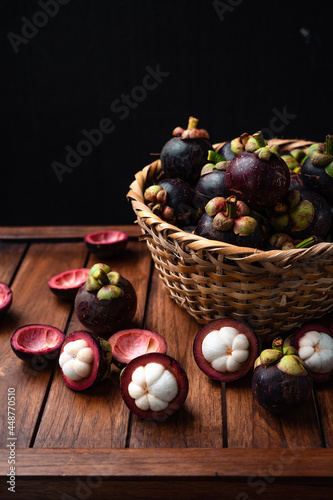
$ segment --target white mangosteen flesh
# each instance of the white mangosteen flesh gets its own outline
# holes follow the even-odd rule
[[[171,401],[177,396],[179,390],[177,380],[175,376],[161,364],[152,362],[147,364],[146,366],[140,366],[133,372],[131,381],[128,387],[128,393],[135,401],[136,406],[140,409],[144,411],[150,410],[154,411],[158,411],[166,409]]]
[[[59,358],[59,364],[65,376],[72,381],[79,381],[89,376],[92,370],[93,356],[93,350],[89,347],[87,342],[83,339],[68,342],[65,346]]]
[[[248,339],[244,334],[239,332],[236,328],[225,326],[218,330],[211,331],[204,339],[202,343],[202,353],[206,361],[211,364],[212,368],[217,371],[223,373],[228,372],[233,373],[239,370],[244,362],[248,359],[250,346]]]
[[[313,330],[305,333],[299,340],[299,350],[298,348],[299,357],[302,359],[309,370],[315,373],[324,374],[333,370],[333,338],[323,332]]]

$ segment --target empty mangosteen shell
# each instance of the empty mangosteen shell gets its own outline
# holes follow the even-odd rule
[[[225,382],[229,382],[243,377],[252,369],[259,352],[260,346],[259,340],[255,333],[243,322],[230,318],[220,318],[212,321],[203,326],[198,332],[194,340],[193,347],[193,354],[196,362],[201,371],[214,380]],[[242,364],[242,369],[234,373],[228,372],[220,372],[214,369],[208,361],[204,357],[202,353],[202,343],[204,339],[211,331],[218,330],[226,326],[234,328],[245,335],[249,341],[250,346],[248,359]]]
[[[91,382],[87,385],[86,379],[82,379],[81,381],[73,381],[67,378],[61,370],[62,376],[67,386],[71,389],[81,391],[91,388],[103,380],[109,375],[112,358],[112,354],[111,345],[109,352],[103,347],[109,343],[106,340],[98,337],[91,333],[85,330],[76,330],[67,336],[61,348],[60,354],[62,353],[66,344],[72,341],[83,339],[87,341],[90,348],[92,343],[94,347],[94,354],[98,353],[98,366],[94,366],[93,379],[91,374],[88,378],[92,378]]]
[[[7,313],[11,306],[13,298],[13,293],[11,289],[6,283],[2,282],[0,282],[0,290],[5,292],[2,294],[5,295],[4,301],[3,302],[0,306],[0,317],[6,313]]]
[[[308,323],[303,325],[293,334],[291,342],[293,347],[299,350],[299,343],[304,334],[310,331],[317,331],[325,333],[333,338],[333,331],[329,327],[322,324],[320,322],[316,323]],[[314,372],[307,368],[311,374],[314,382],[317,383],[322,383],[327,382],[333,380],[333,369],[329,372],[325,373],[318,373]]]
[[[120,388],[122,397],[126,405],[132,413],[145,420],[163,421],[178,411],[185,401],[187,397],[189,385],[187,374],[181,365],[173,358],[165,354],[159,353],[148,353],[135,358],[121,371]],[[134,400],[129,394],[128,387],[132,379],[132,374],[139,366],[145,366],[150,363],[157,363],[161,364],[175,376],[178,384],[179,390],[177,395],[165,410],[157,411],[148,410],[146,411],[142,410],[136,406]]]
[[[167,343],[164,337],[157,333],[150,330],[136,328],[120,330],[112,335],[108,340],[112,348],[113,362],[118,368],[122,369],[133,359],[141,355],[152,352],[156,352],[166,354],[167,350]],[[119,341],[120,339],[130,335],[130,334],[134,334],[139,337],[140,336],[144,336],[155,340],[154,350],[150,350],[145,352],[140,352],[130,358],[132,359],[126,359],[121,350],[119,346]]]
[[[128,242],[129,237],[128,234],[122,231],[114,230],[108,230],[106,231],[100,231],[87,234],[84,238],[84,241],[89,251],[94,254],[98,258],[110,258],[118,254],[123,250],[124,250]],[[106,235],[107,237],[103,242],[100,238]],[[113,236],[116,239],[112,239]],[[110,238],[108,241],[108,236]]]
[[[53,276],[48,280],[48,285],[52,293],[62,300],[74,300],[76,294],[79,289],[85,282],[88,276],[89,272],[89,268],[80,268],[76,269],[68,270]],[[57,286],[57,280],[61,280],[65,275],[69,274],[69,275],[76,272],[82,272],[83,276],[81,280],[76,284],[65,286],[67,285],[61,286]]]
[[[13,334],[10,341],[11,348],[18,358],[30,364],[35,369],[39,371],[58,358],[62,345],[65,340],[65,334],[59,329],[51,325],[39,324],[28,324],[18,328]],[[50,345],[44,349],[24,349],[22,344],[23,340],[19,338],[26,332],[33,329],[40,330],[51,330],[58,338],[57,342],[50,346]],[[19,340],[21,341],[21,345],[19,344]]]

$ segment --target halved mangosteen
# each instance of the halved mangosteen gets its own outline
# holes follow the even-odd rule
[[[42,324],[29,324],[18,328],[11,337],[10,344],[15,354],[21,359],[31,364],[32,367],[38,370],[45,368],[48,364],[58,357],[62,345],[65,339],[65,334],[59,329],[53,326]]]
[[[0,282],[0,316],[4,315],[9,309],[12,303],[13,294],[11,289],[10,288],[6,283],[2,282]]]
[[[318,323],[309,323],[302,326],[293,336],[292,344],[297,350],[299,356],[311,374],[314,382],[326,382],[333,379],[333,332],[327,327]]]
[[[135,358],[125,367],[121,374],[120,388],[123,399],[130,411],[139,417],[144,419],[160,421],[165,419],[175,413],[182,405],[185,401],[188,393],[188,379],[186,373],[180,364],[174,359],[166,354],[158,353],[149,353]]]
[[[71,389],[80,391],[89,388],[107,378],[110,373],[112,358],[112,352],[110,344],[105,340],[95,336],[89,332],[82,330],[77,330],[68,335],[62,346],[59,359],[59,363],[64,381]]]
[[[199,368],[208,376],[213,379],[220,381],[227,382],[238,379],[246,375],[253,366],[259,351],[258,339],[254,332],[244,323],[230,318],[222,318],[210,322],[200,329],[195,338],[193,347],[194,357]]]
[[[65,300],[73,300],[75,297],[78,290],[86,281],[88,277],[90,269],[88,268],[79,268],[77,269],[68,270],[53,276],[48,280],[48,284],[51,291],[59,298]]]
[[[98,258],[109,258],[117,254],[123,250],[126,246],[128,241],[128,234],[124,232],[116,230],[108,230],[104,231],[95,232],[88,234],[83,238],[89,251],[94,254]]]
[[[108,341],[111,345],[114,364],[120,368],[123,368],[133,359],[144,354],[155,352],[166,354],[167,350],[167,342],[162,336],[157,333],[144,329],[132,328],[134,329],[127,329],[119,331],[110,337]]]

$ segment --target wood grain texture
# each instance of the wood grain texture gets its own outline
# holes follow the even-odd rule
[[[322,444],[313,399],[307,401],[300,410],[282,416],[274,415],[262,408],[253,397],[251,387],[252,371],[244,378],[226,385],[226,403],[228,438],[228,447],[235,447],[266,448],[264,447],[278,448],[320,447]]]
[[[124,226],[120,225],[100,226],[84,226],[86,225],[78,226],[0,226],[0,240],[35,240],[39,239],[43,240],[52,239],[83,239],[86,234],[97,231],[110,230],[118,230],[127,232],[130,237],[137,237],[141,232],[139,227],[133,224]]]
[[[186,371],[189,382],[189,391],[187,399],[182,408],[163,422],[156,423],[142,420],[133,415],[129,446],[134,448],[151,447],[198,447],[203,446],[222,447],[222,422],[221,385],[213,382],[200,371],[195,362],[193,355],[193,341],[200,326],[172,301],[164,290],[157,271],[155,269],[149,296],[145,323],[145,327],[160,334],[166,339],[168,346],[167,354],[176,359]]]
[[[63,243],[56,245],[44,243],[45,244],[31,245],[15,277],[12,287],[14,299],[8,316],[1,325],[0,345],[1,384],[1,401],[7,400],[7,391],[9,386],[16,389],[16,424],[17,446],[26,447],[30,444],[53,368],[50,364],[44,371],[39,371],[16,357],[10,346],[10,337],[18,327],[33,323],[52,325],[64,331],[72,305],[67,302],[61,301],[49,290],[47,282],[51,276],[63,270],[79,267],[82,267],[86,256],[86,250],[82,243]],[[1,412],[1,428],[8,428],[5,424],[7,413]],[[2,433],[0,439],[1,447],[5,444],[7,433]]]
[[[125,447],[129,420],[129,412],[122,399],[119,386],[119,369],[113,366],[111,378],[92,388],[81,392],[70,390],[63,381],[59,367],[57,367],[38,432],[34,446],[46,448],[50,447],[91,448],[111,447],[118,448]],[[137,311],[130,325],[141,327],[144,317],[150,273],[151,258],[145,244],[137,242],[129,242],[128,247],[121,255],[105,262],[130,280],[137,293],[138,303]],[[74,311],[68,329],[69,333],[83,328]],[[92,255],[88,263],[88,268],[98,261]]]

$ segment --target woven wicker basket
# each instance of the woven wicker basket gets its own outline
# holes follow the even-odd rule
[[[320,317],[333,310],[333,244],[329,242],[319,243],[307,249],[301,249],[264,251],[231,245],[206,239],[183,231],[159,218],[144,204],[143,195],[145,188],[153,182],[161,171],[160,161],[156,160],[135,175],[136,179],[131,185],[127,196],[130,200],[145,239],[165,289],[176,303],[183,308],[201,324],[224,316],[247,322],[263,341],[269,340],[277,334],[283,334],[297,327],[304,322]],[[312,143],[308,141],[273,139],[269,143],[277,144],[284,149],[300,148],[305,149]]]

